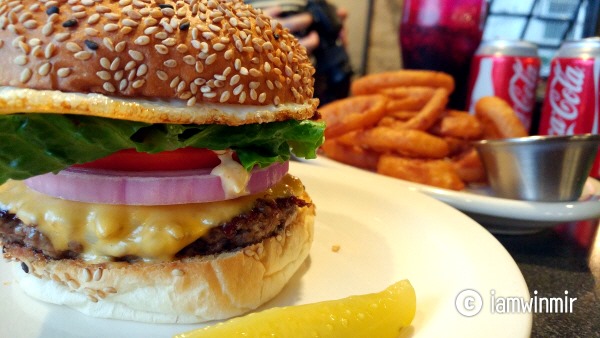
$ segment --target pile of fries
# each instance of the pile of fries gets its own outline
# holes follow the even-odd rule
[[[497,97],[485,97],[477,102],[475,116],[463,111],[447,109],[448,96],[454,90],[454,82],[452,77],[444,73],[428,71],[403,70],[366,76],[352,82],[352,97],[330,103],[319,110],[327,126],[325,132],[326,141],[320,149],[327,157],[344,163],[413,182],[454,190],[460,190],[473,183],[482,183],[486,181],[485,171],[472,142],[478,140],[527,136],[527,132],[515,113],[505,101]]]

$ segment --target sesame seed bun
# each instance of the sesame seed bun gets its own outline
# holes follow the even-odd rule
[[[83,114],[134,120],[153,123],[221,123],[234,125],[290,119],[306,119],[314,113],[319,100],[313,99],[314,69],[304,49],[290,33],[261,12],[240,1],[194,0],[167,4],[163,1],[129,0],[112,1],[106,0],[52,0],[46,1],[24,0],[17,3],[0,0],[0,53],[6,62],[0,69],[0,113],[35,112]],[[81,94],[94,93],[92,98],[112,103],[103,108],[93,107],[94,103],[82,104]],[[36,90],[36,98],[29,90]]]

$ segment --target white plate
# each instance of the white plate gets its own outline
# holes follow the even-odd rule
[[[317,206],[317,216],[315,240],[309,259],[280,295],[268,303],[266,307],[314,302],[379,291],[396,281],[407,278],[412,282],[417,294],[417,313],[412,326],[402,333],[402,337],[528,337],[531,330],[531,314],[492,314],[489,300],[493,289],[496,295],[529,298],[527,286],[517,266],[511,257],[491,234],[465,215],[446,205],[429,197],[409,190],[400,182],[365,172],[357,171],[341,172],[335,169],[293,162],[290,171],[302,179]],[[199,326],[179,325],[155,325],[89,318],[69,309],[40,303],[25,296],[13,280],[6,263],[0,263],[0,320],[3,336],[10,337],[166,337]],[[483,297],[484,307],[476,317],[464,317],[455,309],[455,298],[464,289],[477,290]],[[331,250],[334,245],[340,245],[338,253]]]
[[[495,197],[490,189],[483,188],[479,189],[467,189],[463,191],[458,191],[443,189],[389,177],[389,180],[399,181],[405,186],[412,190],[419,191],[446,203],[464,212],[494,233],[509,233],[514,234],[534,232],[563,223],[600,218],[600,182],[592,178],[588,178],[581,197],[578,201],[568,202],[538,202],[517,200]],[[324,157],[320,157],[311,164],[351,171],[365,171],[360,169],[340,163]]]

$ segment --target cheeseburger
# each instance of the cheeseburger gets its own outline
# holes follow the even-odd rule
[[[323,139],[324,124],[316,121],[318,100],[313,98],[313,68],[304,48],[281,25],[239,0],[0,0],[0,167],[0,242],[5,259],[12,262],[18,283],[27,294],[47,302],[69,306],[91,316],[153,322],[197,322],[226,318],[252,310],[278,294],[308,255],[312,240],[315,209],[300,180],[287,174],[290,156],[313,158]]]

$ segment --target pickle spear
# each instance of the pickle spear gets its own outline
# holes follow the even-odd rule
[[[239,317],[211,326],[178,335],[174,338],[248,337],[339,337],[350,338],[369,337],[390,338],[398,336],[401,329],[410,325],[415,315],[416,307],[416,297],[414,289],[408,280],[402,280],[377,293],[351,296],[343,299],[326,301],[302,305],[273,308]]]

